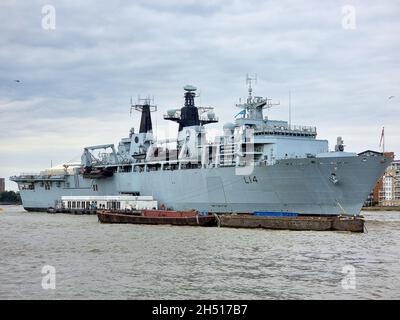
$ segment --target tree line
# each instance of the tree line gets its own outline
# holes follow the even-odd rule
[[[0,192],[0,202],[9,203],[16,203],[20,204],[21,202],[21,198],[19,192],[9,191],[3,191],[5,192]]]

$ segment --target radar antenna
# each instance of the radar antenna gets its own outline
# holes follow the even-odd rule
[[[130,99],[130,115],[132,115],[132,110],[135,110],[140,112],[143,111],[143,107],[146,106],[147,106],[150,108],[150,112],[154,112],[157,111],[157,107],[154,103],[154,97],[150,98],[151,97],[141,98],[140,95],[139,95],[135,104],[133,104],[132,97]]]

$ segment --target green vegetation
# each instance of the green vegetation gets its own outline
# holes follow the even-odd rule
[[[11,203],[20,204],[21,202],[21,198],[19,193],[18,192],[10,191],[5,191],[0,193],[0,203]]]

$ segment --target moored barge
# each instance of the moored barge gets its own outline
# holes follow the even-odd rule
[[[102,211],[97,211],[98,220],[102,223],[138,224],[150,224],[154,225],[157,224],[175,225],[198,226],[216,226],[218,219],[214,214],[202,214],[196,211],[183,211],[161,210],[139,210],[141,211],[124,212]]]

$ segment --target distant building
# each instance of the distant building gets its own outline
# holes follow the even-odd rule
[[[5,180],[4,178],[0,178],[0,192],[4,192],[5,190]]]
[[[390,182],[386,178],[394,163],[398,162],[399,164],[400,160],[395,160],[392,165],[388,167],[382,177],[379,179],[374,188],[366,200],[364,206],[387,205],[382,203],[388,203],[383,199],[389,196],[389,186]],[[365,155],[382,154],[378,152],[367,150],[358,155]],[[383,154],[388,157],[394,157],[394,152],[384,152]],[[384,180],[386,183],[386,187],[384,187]],[[400,205],[399,203],[395,205]]]
[[[387,169],[384,174],[382,178],[382,186],[380,190],[379,197],[379,205],[386,206],[400,206],[400,160],[395,160]]]

